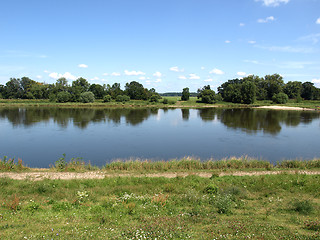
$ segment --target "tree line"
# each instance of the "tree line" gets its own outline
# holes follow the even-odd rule
[[[223,83],[218,88],[218,92],[217,94],[210,88],[210,84],[198,90],[198,99],[205,103],[214,103],[219,101],[223,101],[235,103],[251,104],[258,100],[271,100],[277,103],[286,103],[290,99],[296,99],[297,103],[303,100],[316,100],[320,99],[320,89],[315,87],[313,83],[309,82],[290,81],[285,84],[281,75],[277,74],[267,75],[265,77],[261,77],[253,75],[248,76],[241,79],[236,78]]]
[[[96,99],[103,99],[106,103],[113,100],[121,102],[127,101],[131,99],[138,100],[146,100],[155,102],[162,97],[153,88],[149,89],[145,88],[142,84],[135,81],[125,84],[125,90],[121,90],[120,83],[115,83],[111,85],[90,84],[87,80],[81,77],[75,80],[69,85],[66,78],[60,78],[53,84],[40,83],[27,77],[20,78],[12,78],[4,85],[0,85],[0,98],[11,99],[49,99],[54,102],[92,102]]]

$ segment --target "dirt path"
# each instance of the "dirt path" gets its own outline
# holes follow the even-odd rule
[[[72,172],[25,172],[21,173],[9,172],[0,172],[0,178],[5,178],[5,177],[17,180],[31,180],[35,181],[47,179],[59,179],[63,180],[82,179],[101,179],[111,177],[163,177],[170,178],[181,177],[185,177],[189,175],[196,175],[202,177],[208,178],[212,176],[212,173],[208,172],[198,172],[194,173],[190,172],[184,172],[148,173],[144,174],[134,173],[109,173],[101,171],[96,171],[92,172],[86,172],[82,173]],[[316,175],[320,175],[320,171],[290,170],[291,171],[284,170],[286,171],[267,171],[245,172],[223,172],[218,175],[221,176],[251,176],[270,175],[274,175],[283,173],[290,174],[299,174]]]

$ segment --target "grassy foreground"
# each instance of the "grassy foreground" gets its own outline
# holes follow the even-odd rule
[[[166,178],[152,178],[116,177],[97,180],[65,180],[20,181],[0,177],[0,239],[320,239],[320,175],[279,174],[281,175],[241,177],[232,176],[203,178],[192,175],[170,179]]]
[[[64,107],[70,107],[74,108],[79,107],[119,107],[131,108],[138,107],[157,107],[162,108],[169,107],[174,108],[187,107],[191,108],[212,107],[246,107],[269,106],[280,106],[297,107],[315,109],[320,110],[320,100],[304,100],[298,103],[294,100],[290,99],[288,103],[284,104],[275,104],[271,101],[266,100],[264,101],[257,101],[253,104],[238,104],[227,102],[218,102],[214,104],[208,104],[202,103],[198,101],[197,97],[192,97],[187,101],[181,101],[181,97],[162,97],[168,99],[168,104],[163,104],[161,99],[159,102],[154,102],[152,103],[148,101],[138,100],[131,100],[127,102],[116,102],[114,101],[105,103],[101,100],[97,100],[93,103],[74,103],[70,102],[66,103],[61,103],[51,102],[45,99],[41,100],[15,99],[0,99],[0,106],[41,106]]]

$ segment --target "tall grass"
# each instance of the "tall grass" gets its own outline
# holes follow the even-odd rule
[[[2,160],[0,157],[0,171],[20,171],[26,169],[27,169],[27,167],[23,165],[22,159],[18,158],[18,160],[16,163],[15,158],[9,158],[6,156],[4,156]]]

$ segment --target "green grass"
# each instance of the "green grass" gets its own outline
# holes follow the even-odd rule
[[[100,180],[50,180],[34,181],[26,180],[22,181],[0,178],[0,239],[183,239],[319,239],[320,193],[320,176],[278,174],[274,175],[243,177],[227,176],[223,177],[203,178],[192,175],[170,179],[164,178],[137,178],[121,177],[107,178]]]
[[[245,105],[247,104],[238,104],[227,102],[218,102],[215,104],[205,104],[200,102],[196,97],[192,97],[187,101],[181,101],[181,97],[162,97],[169,100],[169,104],[162,104],[163,99],[156,103],[152,103],[148,101],[138,100],[131,100],[125,103],[119,102],[114,101],[105,103],[101,100],[97,100],[93,103],[59,103],[51,102],[48,100],[37,100],[15,99],[0,99],[0,106],[44,106],[67,107],[126,107],[124,108],[131,107],[161,107],[159,108],[168,107],[185,107],[198,108],[211,106],[214,107],[245,107],[268,106],[272,105],[277,106],[301,107],[303,108],[320,109],[320,100],[314,101],[305,100],[300,103],[296,103],[296,101],[291,99],[288,103],[284,104],[275,104],[270,101],[257,101],[253,104]]]

